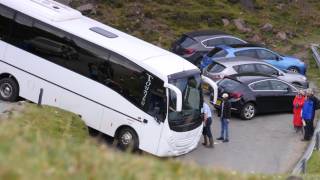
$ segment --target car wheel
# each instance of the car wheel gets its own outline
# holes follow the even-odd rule
[[[288,69],[288,70],[294,72],[299,73],[299,69],[296,67],[291,67],[289,68]]]
[[[0,99],[5,101],[14,102],[18,100],[19,94],[19,88],[18,84],[14,79],[10,78],[4,78],[0,80]]]
[[[256,113],[256,109],[254,104],[252,103],[248,103],[244,105],[241,111],[241,114],[240,115],[243,120],[248,120],[252,119],[255,115]]]
[[[116,141],[117,139],[117,146],[122,150],[126,151],[130,151],[134,152],[138,150],[139,142],[138,138],[134,130],[128,127],[124,127],[126,128],[121,129],[117,136]]]

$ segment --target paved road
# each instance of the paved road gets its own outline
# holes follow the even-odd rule
[[[183,161],[191,161],[201,165],[206,166],[249,173],[254,172],[271,174],[274,173],[284,173],[290,171],[303,153],[307,143],[300,141],[302,135],[293,131],[291,120],[293,115],[285,112],[284,114],[262,115],[255,118],[249,121],[243,121],[235,117],[232,118],[230,122],[230,143],[223,143],[216,141],[215,148],[211,149],[206,148],[199,144],[198,148],[192,152],[184,156],[177,158]],[[217,117],[215,117],[213,125],[214,133],[215,138],[219,136],[220,130],[220,123]]]

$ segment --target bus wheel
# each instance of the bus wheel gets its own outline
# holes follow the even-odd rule
[[[19,88],[18,84],[14,79],[10,78],[4,78],[0,80],[0,99],[6,101],[13,102],[17,101],[17,100],[19,96]]]
[[[121,129],[117,136],[117,146],[122,150],[126,151],[130,151],[134,152],[138,150],[139,143],[138,138],[135,132],[132,128],[126,127]]]

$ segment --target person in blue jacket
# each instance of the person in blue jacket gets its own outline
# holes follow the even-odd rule
[[[305,131],[304,138],[301,140],[305,141],[309,141],[312,137],[314,130],[314,124],[313,120],[315,115],[316,105],[317,102],[314,99],[314,98],[313,94],[311,90],[308,90],[307,93],[306,97],[307,97],[304,103],[302,110],[302,118],[304,126]]]

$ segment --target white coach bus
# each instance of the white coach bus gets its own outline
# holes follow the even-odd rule
[[[201,136],[202,126],[200,115],[203,100],[201,88],[202,80],[215,88],[215,83],[206,78],[201,76],[198,68],[180,57],[160,48],[143,41],[84,16],[79,12],[66,6],[51,0],[0,0],[0,99],[7,101],[16,101],[19,96],[36,103],[41,96],[42,103],[71,111],[82,117],[88,127],[116,138],[119,147],[124,149],[129,148],[140,149],[158,156],[177,156],[195,149]]]

